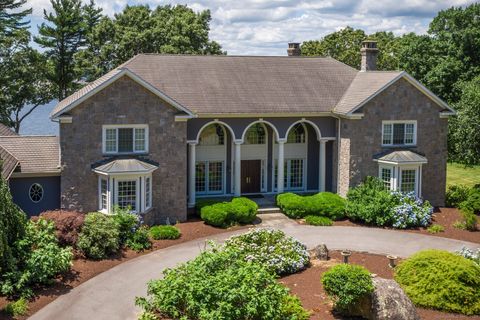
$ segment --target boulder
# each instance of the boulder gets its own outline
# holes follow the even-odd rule
[[[329,256],[328,254],[328,250],[325,244],[319,244],[321,245],[317,245],[313,250],[313,254],[316,259],[324,261],[328,260]]]
[[[347,315],[354,316],[360,316],[366,319],[375,320],[420,320],[415,307],[411,301],[406,295],[401,287],[392,279],[374,278],[373,283],[375,288],[372,294],[360,300],[360,301],[350,308]]]

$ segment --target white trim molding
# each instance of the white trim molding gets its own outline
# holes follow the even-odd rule
[[[382,129],[381,140],[381,146],[383,147],[387,147],[410,146],[416,146],[417,142],[417,120],[385,120],[383,121],[382,122],[382,126],[381,131]],[[404,126],[404,143],[400,144],[395,144],[393,143],[394,135],[394,125],[397,124],[403,124]],[[409,124],[413,124],[413,142],[411,143],[405,143],[405,138],[407,133],[406,130],[406,125]],[[391,125],[391,143],[384,143],[384,133],[385,125]]]
[[[146,124],[110,124],[102,126],[102,153],[107,155],[128,154],[145,154],[149,152],[149,126]],[[132,152],[118,152],[119,140],[119,129],[132,129],[133,133],[132,134]],[[116,129],[116,139],[115,137],[116,145],[116,151],[106,151],[106,132],[110,129]],[[144,129],[144,150],[135,150],[135,144],[136,140],[135,133],[136,129]]]

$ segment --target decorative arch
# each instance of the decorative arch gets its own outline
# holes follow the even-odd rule
[[[317,125],[313,122],[309,120],[305,119],[301,119],[301,120],[296,121],[290,125],[286,132],[285,137],[286,140],[290,131],[294,126],[300,123],[307,123],[311,125],[314,129],[316,133],[317,137],[317,140],[320,140],[322,136],[321,133],[321,132]]]
[[[235,134],[233,130],[229,125],[222,121],[217,120],[213,120],[213,121],[208,122],[201,127],[200,130],[198,130],[196,137],[195,143],[198,144],[199,142],[200,136],[203,130],[209,126],[210,125],[214,124],[218,124],[222,125],[225,128],[227,128],[232,136],[232,139],[235,139]]]
[[[258,123],[267,124],[273,129],[276,135],[277,142],[280,139],[278,130],[277,129],[271,122],[260,119],[262,120],[258,120],[251,123],[245,128],[242,134],[241,142],[244,143],[245,136],[248,130],[254,125]]]

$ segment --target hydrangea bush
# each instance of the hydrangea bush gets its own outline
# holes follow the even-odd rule
[[[395,228],[404,229],[414,227],[427,227],[431,222],[433,212],[433,208],[428,201],[424,201],[416,196],[414,192],[407,193],[393,192],[392,194],[396,199],[399,204],[391,209],[392,226]]]
[[[475,251],[470,249],[466,247],[463,247],[462,249],[456,252],[458,254],[463,257],[473,261],[480,266],[480,249],[478,249]]]
[[[297,240],[289,236],[279,230],[269,229],[256,229],[242,235],[231,237],[225,244],[225,250],[230,251],[235,251],[239,256],[247,261],[259,263],[266,266],[278,275],[289,274],[297,272],[306,268],[309,263],[309,256],[306,246]]]

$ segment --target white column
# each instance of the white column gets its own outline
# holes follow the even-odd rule
[[[327,140],[320,140],[319,157],[319,191],[324,193],[325,189],[325,183],[326,163],[326,144]]]
[[[278,167],[277,182],[277,193],[280,193],[279,194],[284,192],[284,147],[285,141],[283,140],[279,140],[278,143],[278,162],[277,169]]]
[[[234,178],[234,195],[236,196],[240,196],[241,194],[241,145],[241,141],[235,141],[235,154],[234,161],[235,165]]]
[[[196,167],[196,143],[192,142],[193,143],[189,143],[189,167],[188,196],[189,194],[188,201],[188,207],[194,207],[196,202],[196,198],[195,195],[196,191],[195,189]]]

